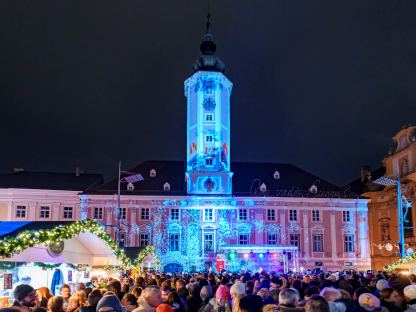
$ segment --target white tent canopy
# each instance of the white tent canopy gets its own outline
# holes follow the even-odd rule
[[[9,258],[0,259],[0,261],[31,262],[58,263],[83,264],[87,264],[91,266],[122,265],[116,256],[107,245],[106,242],[101,239],[96,235],[87,231],[74,236],[70,239],[64,240],[64,249],[59,255],[53,256],[48,252],[47,245],[43,244],[28,248],[21,252],[16,254]]]

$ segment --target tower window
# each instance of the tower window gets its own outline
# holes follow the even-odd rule
[[[206,138],[206,142],[213,142],[213,136],[211,135],[207,135]]]
[[[208,166],[212,166],[213,164],[213,158],[206,158],[205,160],[205,164]]]
[[[210,122],[214,120],[214,115],[212,114],[205,114],[205,121],[206,121]]]
[[[214,81],[210,80],[206,80],[208,81],[204,81],[203,86],[205,94],[211,94],[213,93],[214,85]]]

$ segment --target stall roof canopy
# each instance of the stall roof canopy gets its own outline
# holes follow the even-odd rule
[[[95,266],[114,265],[120,265],[121,263],[108,245],[106,241],[101,238],[87,228],[87,229],[79,233],[68,239],[64,239],[64,248],[63,252],[57,255],[51,255],[48,251],[48,247],[43,244],[38,244],[23,250],[15,254],[8,258],[2,258],[3,261],[32,262],[59,263],[88,264]],[[67,226],[77,222],[73,221],[65,222],[0,222],[0,240],[7,238],[16,238],[21,233],[27,231],[51,230],[59,226]]]

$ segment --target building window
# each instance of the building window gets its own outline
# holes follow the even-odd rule
[[[205,93],[205,94],[210,95],[213,93],[214,85],[214,81],[210,80],[207,80],[203,82],[203,86]]]
[[[323,250],[323,235],[321,234],[313,234],[313,252],[322,252]]]
[[[242,245],[248,245],[249,243],[249,234],[239,234],[239,244]]]
[[[127,217],[127,208],[123,207],[124,208],[120,208],[120,218],[121,220],[125,220]]]
[[[140,214],[141,218],[141,220],[149,220],[150,218],[150,209],[148,208],[141,208]]]
[[[205,160],[205,164],[208,166],[212,166],[213,164],[213,158],[206,158]]]
[[[63,218],[66,219],[72,219],[73,217],[73,207],[64,207],[63,210]]]
[[[26,218],[26,206],[22,205],[18,205],[17,207],[16,205],[16,218]]]
[[[247,220],[248,218],[247,209],[239,209],[239,220]]]
[[[48,206],[41,206],[40,209],[40,213],[39,217],[43,219],[49,219],[50,217],[50,207]]]
[[[354,235],[350,234],[344,236],[344,252],[354,252]]]
[[[350,211],[345,211],[341,212],[343,213],[343,222],[351,222],[351,215]]]
[[[205,221],[213,221],[213,209],[209,208],[210,209],[205,209],[204,211],[204,215]]]
[[[205,114],[205,121],[206,121],[210,122],[214,120],[214,118],[213,114]]]
[[[95,207],[94,210],[94,214],[93,218],[96,219],[103,219],[103,208],[101,207]]]
[[[211,231],[211,233],[204,233],[204,251],[207,252],[213,252],[214,250],[214,235]]]
[[[319,221],[320,221],[320,211],[318,210],[312,210],[312,221],[316,222]]]
[[[299,248],[297,249],[300,250],[300,235],[298,234],[290,234],[290,244],[291,246],[295,246]]]
[[[213,140],[213,136],[211,135],[207,135],[206,138],[206,142],[212,142]]]
[[[170,234],[169,235],[169,250],[172,251],[179,251],[179,234],[177,233],[172,233]]]
[[[149,234],[140,234],[140,239],[139,244],[141,247],[146,246],[150,245],[149,244]]]
[[[267,220],[270,221],[275,221],[275,210],[273,209],[268,209],[267,212]]]
[[[179,220],[179,209],[177,208],[171,208],[170,219],[173,220]]]
[[[119,235],[119,243],[120,247],[122,247],[126,246],[126,234],[125,232],[121,232]]]
[[[297,221],[297,210],[289,210],[289,221]]]
[[[277,234],[268,234],[267,237],[267,244],[272,245],[276,245],[278,243]]]

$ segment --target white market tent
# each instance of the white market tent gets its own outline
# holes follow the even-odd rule
[[[48,245],[44,243],[40,243],[16,253],[9,257],[0,257],[0,261],[25,262],[63,263],[76,264],[87,264],[93,267],[111,265],[122,265],[122,263],[115,254],[105,240],[102,239],[92,231],[87,228],[68,239],[63,239],[63,251],[57,254],[51,253],[48,249]],[[7,223],[7,227],[14,229],[7,233],[0,233],[0,243],[7,237],[17,236],[23,231],[29,231],[36,227],[36,231],[43,230],[51,230],[55,227],[75,223],[50,222],[44,223],[45,227],[41,227],[43,222],[17,222],[21,224],[13,225],[14,222],[0,222],[0,228],[5,228]]]

